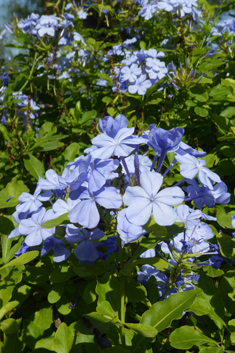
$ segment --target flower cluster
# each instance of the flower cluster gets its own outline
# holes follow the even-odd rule
[[[198,16],[198,12],[196,8],[197,6],[197,0],[169,0],[165,1],[151,0],[140,0],[142,1],[137,0],[138,4],[140,3],[141,7],[138,14],[146,20],[150,20],[158,11],[164,11],[173,13],[177,13],[177,14],[182,16],[183,17],[187,15],[189,15],[195,20]]]
[[[167,69],[164,61],[159,60],[164,57],[164,52],[159,52],[155,49],[143,50],[131,52],[130,50],[123,51],[120,46],[120,53],[117,51],[117,55],[124,55],[124,59],[120,63],[119,65],[115,67],[115,76],[113,77],[114,83],[113,91],[120,90],[120,92],[124,92],[128,91],[129,93],[134,94],[144,95],[149,87],[153,86],[157,82],[161,79],[166,76],[168,70]],[[114,53],[113,49],[109,54]]]
[[[99,121],[100,134],[92,139],[92,146],[85,150],[83,155],[68,164],[61,177],[51,169],[46,172],[45,179],[40,177],[34,195],[24,192],[19,198],[19,203],[13,216],[18,226],[9,236],[25,235],[26,237],[21,249],[17,255],[41,245],[41,257],[53,249],[54,260],[59,262],[69,258],[72,249],[75,256],[83,263],[93,264],[96,259],[104,259],[118,249],[117,234],[120,238],[123,246],[128,243],[139,241],[148,234],[146,225],[151,218],[159,226],[170,226],[179,221],[184,227],[184,231],[174,235],[173,239],[159,243],[157,251],[168,258],[171,274],[178,277],[178,287],[172,288],[173,292],[178,288],[193,288],[192,281],[194,277],[193,268],[195,259],[202,255],[219,255],[219,250],[209,241],[214,235],[209,225],[201,220],[217,220],[215,218],[205,214],[200,210],[203,206],[212,207],[217,203],[224,204],[229,202],[230,196],[225,185],[217,174],[208,169],[204,160],[199,158],[205,156],[205,152],[196,150],[181,141],[185,131],[181,126],[168,131],[150,124],[148,131],[143,132],[141,136],[134,135],[134,128],[128,128],[128,121],[124,115],[118,115],[115,119],[109,115]],[[145,282],[153,275],[164,283],[162,290],[171,284],[171,280],[157,270],[146,265],[139,274],[139,280]],[[180,169],[181,180],[171,187],[166,187],[168,172],[178,164]],[[140,153],[143,144],[155,154],[153,160],[146,154]],[[166,159],[168,152],[173,152],[175,157],[169,166]],[[145,253],[142,257],[155,256],[155,248]],[[184,203],[192,201],[198,210],[191,208]],[[190,271],[186,271],[182,263],[190,267]],[[115,229],[114,235],[110,236],[110,228]]]

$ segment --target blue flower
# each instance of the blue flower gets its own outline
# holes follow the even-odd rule
[[[50,237],[55,233],[55,227],[48,229],[41,227],[42,223],[43,223],[53,218],[54,214],[53,210],[46,211],[46,209],[45,208],[41,208],[39,212],[35,213],[28,219],[23,219],[19,225],[19,233],[22,235],[28,235],[26,236],[25,241],[26,245],[30,246],[34,246],[39,245],[41,244],[43,240],[45,240]]]
[[[136,79],[134,84],[129,85],[128,90],[128,92],[134,94],[138,92],[139,95],[144,95],[149,87],[153,86],[152,85],[150,80],[146,80],[147,77],[146,74],[142,74],[144,75],[138,76],[140,77]]]
[[[157,224],[164,226],[171,225],[177,220],[177,214],[171,206],[181,204],[184,200],[184,192],[178,187],[165,188],[159,192],[163,182],[163,177],[159,173],[151,172],[145,172],[140,175],[140,186],[127,187],[126,191],[123,198],[124,203],[129,206],[126,211],[126,216],[130,222],[139,225],[143,225],[147,223],[152,213]]]
[[[91,231],[89,231],[85,229],[82,231],[78,228],[72,225],[67,226],[67,227],[65,239],[70,243],[81,243],[75,248],[74,253],[74,255],[81,261],[89,261],[91,262],[97,260],[99,257],[99,253],[97,249],[96,250],[97,243],[92,242],[93,240],[97,240],[101,239],[104,235],[104,234],[101,230],[97,229],[95,229]]]
[[[103,186],[99,191],[93,192],[89,188],[85,189],[79,197],[81,200],[71,211],[68,216],[71,222],[78,223],[84,227],[89,228],[93,228],[97,226],[100,220],[100,216],[96,204],[97,202],[101,206],[105,207],[107,209],[118,209],[122,204],[122,199],[120,193],[119,195],[119,190],[113,187],[107,187]]]
[[[219,176],[215,173],[205,167],[206,163],[204,160],[198,159],[197,158],[186,153],[187,154],[181,155],[176,155],[176,160],[181,163],[180,166],[180,172],[183,177],[190,179],[193,179],[198,173],[198,178],[201,184],[205,185],[211,190],[213,190],[213,181],[217,182],[221,182],[221,180]]]
[[[93,145],[97,146],[99,148],[91,153],[93,158],[98,158],[107,159],[114,155],[120,157],[125,157],[129,155],[135,148],[135,146],[141,143],[145,143],[145,140],[136,136],[131,135],[134,133],[134,127],[130,128],[122,128],[116,133],[114,137],[110,137],[105,132],[95,137],[92,141]]]
[[[55,262],[60,262],[66,260],[70,255],[71,254],[69,250],[64,247],[64,242],[61,240],[54,237],[52,237],[50,238],[45,240],[42,246],[41,251],[41,257],[45,256],[48,253],[53,249],[54,249],[53,254],[53,258]]]

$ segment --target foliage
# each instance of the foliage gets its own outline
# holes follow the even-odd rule
[[[218,8],[205,0],[131,1],[89,1],[77,4],[60,1],[47,3],[50,14],[32,14],[26,19],[17,18],[6,27],[12,38],[7,47],[24,50],[9,61],[2,64],[0,72],[0,209],[1,234],[0,349],[3,353],[54,352],[60,353],[107,352],[133,353],[144,352],[234,352],[235,336],[234,272],[235,252],[234,228],[235,206],[233,177],[235,170],[235,109],[234,44],[235,22],[232,18],[220,21],[220,16],[226,11],[234,9],[235,1],[225,2]]]

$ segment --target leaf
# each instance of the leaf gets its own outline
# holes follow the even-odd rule
[[[147,324],[152,326],[158,330],[159,332],[168,327],[174,319],[179,319],[183,316],[183,312],[191,306],[195,298],[199,294],[200,290],[196,289],[197,290],[192,290],[173,294],[164,301],[159,302],[155,303],[152,307],[143,314],[140,323]]]
[[[94,121],[92,120],[96,117],[97,113],[95,110],[90,110],[92,111],[88,111],[83,114],[79,122],[82,125],[89,125]]]
[[[18,329],[18,326],[16,320],[12,318],[9,318],[1,322],[0,326],[2,331],[7,334],[11,334],[15,333]]]
[[[96,299],[97,296],[95,290],[96,285],[96,281],[91,281],[93,282],[89,282],[86,287],[84,291],[83,296],[84,301],[88,304],[92,304]]]
[[[212,344],[216,345],[217,343],[213,340],[201,333],[197,328],[190,326],[182,326],[171,333],[169,339],[172,347],[179,349],[189,349],[194,345],[199,347],[204,344]]]
[[[41,227],[48,229],[52,228],[61,224],[62,224],[62,223],[67,221],[68,224],[70,222],[68,217],[67,217],[69,213],[68,211],[67,213],[66,213],[62,215],[57,218],[52,219],[41,224]]]
[[[9,302],[0,309],[0,321],[4,316],[5,315],[18,305],[20,303],[17,301],[11,301],[13,302]]]
[[[66,161],[70,161],[74,160],[79,151],[79,147],[80,148],[78,143],[74,142],[70,144],[64,151],[62,155],[63,155]]]
[[[204,109],[206,108],[200,107],[198,107],[198,106],[194,108],[194,110],[195,114],[196,114],[202,117],[207,117],[209,113],[208,110]]]
[[[136,332],[140,335],[144,337],[155,337],[158,333],[158,331],[153,327],[149,325],[143,324],[138,324],[124,323],[126,324],[124,325],[130,329],[134,330]]]
[[[111,305],[112,308],[115,312],[116,317],[120,311],[121,286],[120,282],[117,278],[106,273],[106,274],[99,278],[96,287],[96,292],[98,296],[98,301],[97,303],[98,305],[105,301],[108,301]]]
[[[31,261],[36,258],[39,254],[39,251],[35,250],[28,252],[21,255],[17,258],[14,259],[0,268],[0,270],[5,269],[3,268],[9,267],[21,265],[23,265]]]
[[[193,303],[187,311],[191,311],[195,313],[196,315],[200,316],[205,315],[209,315],[215,322],[218,321],[222,326],[226,326],[226,324],[215,312],[209,301],[204,299],[199,296],[197,296],[194,301]],[[220,328],[222,328],[221,326],[220,324]]]
[[[116,314],[112,308],[109,302],[107,301],[103,301],[102,303],[98,305],[96,309],[98,313],[99,313],[104,316],[110,319],[113,319],[116,315]]]
[[[228,107],[220,113],[220,116],[227,117],[229,117],[227,118],[231,117],[235,115],[235,107]]]
[[[235,261],[235,239],[230,237],[230,236],[220,233],[219,232],[216,236],[217,240],[218,241],[221,253],[223,256],[232,260]]]
[[[68,297],[64,295],[63,295],[57,303],[56,301],[56,307],[59,313],[63,315],[68,315],[71,311],[71,309],[69,305],[70,301]]]
[[[23,347],[22,343],[19,339],[18,336],[18,332],[13,332],[15,333],[11,334],[4,333],[3,344],[2,349],[2,353],[17,353],[22,352]]]
[[[110,327],[115,325],[115,321],[107,318],[97,312],[91,312],[93,313],[85,314],[83,316],[83,324],[80,323],[82,322],[77,322],[76,326],[75,327],[78,331],[82,333],[87,334],[91,331],[90,335],[94,333],[93,329],[95,328],[99,330],[101,334],[105,333]]]
[[[53,316],[52,307],[47,307],[35,312],[34,314],[34,318],[33,322],[38,326],[44,331],[50,328],[50,327],[53,322]]]
[[[125,293],[128,299],[128,302],[133,302],[135,303],[140,302],[145,300],[147,296],[147,293],[146,288],[135,280],[130,280],[125,283]]]
[[[215,100],[221,101],[222,100],[227,100],[227,96],[232,92],[230,90],[224,87],[220,84],[216,86],[212,88],[212,89],[209,93],[210,96]]]
[[[7,129],[4,125],[0,124],[0,134],[1,132],[3,136],[6,141],[10,141],[11,143],[11,140],[8,134],[8,133]]]
[[[27,154],[23,159],[25,167],[36,180],[40,179],[39,178],[39,176],[44,178],[45,174],[45,171],[44,164],[31,154]]]
[[[39,131],[39,138],[42,138],[46,136],[52,136],[50,135],[56,134],[57,130],[56,126],[53,123],[49,122],[45,122],[41,127]]]
[[[61,297],[64,291],[64,286],[60,284],[56,284],[48,294],[48,297],[47,298],[49,303],[53,304],[60,300]]]
[[[29,189],[25,185],[22,180],[16,180],[15,178],[9,183],[8,183],[5,189],[1,190],[0,195],[0,209],[12,207],[16,206],[19,203],[18,198],[22,193],[23,192],[29,192]],[[10,200],[7,199],[11,198],[10,199]]]
[[[204,94],[197,95],[199,94],[195,94],[194,93],[193,98],[200,102],[206,102],[209,98],[208,93],[206,92],[202,93]]]
[[[204,347],[200,349],[199,353],[222,353],[224,352],[222,348],[220,347],[215,347],[209,346],[211,347]],[[226,352],[228,352],[227,349]]]
[[[67,353],[71,350],[73,342],[73,335],[72,333],[65,323],[61,323],[58,328],[57,330],[52,344],[50,350],[53,350],[58,353]]]

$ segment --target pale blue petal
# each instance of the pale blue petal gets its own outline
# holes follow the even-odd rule
[[[142,199],[144,200],[140,203],[134,203],[129,206],[126,211],[126,216],[129,221],[137,225],[143,225],[147,223],[151,215],[152,211],[152,203],[147,199]]]
[[[155,202],[157,203],[160,202],[169,205],[176,205],[180,204],[184,201],[185,195],[182,189],[178,187],[168,187],[170,188],[166,188],[160,191],[155,198]]]
[[[156,203],[153,203],[153,215],[155,220],[158,225],[163,226],[168,226],[174,224],[177,218],[177,216],[176,212],[172,209],[172,207],[160,202],[158,203],[154,202]]]

